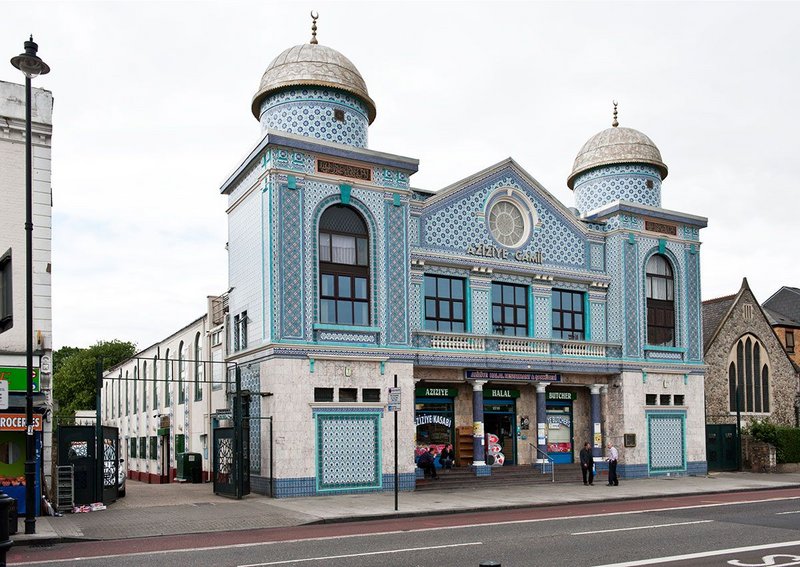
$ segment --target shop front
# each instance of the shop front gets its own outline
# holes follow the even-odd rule
[[[484,429],[486,437],[486,454],[487,466],[513,465],[517,463],[516,401],[520,395],[519,390],[501,386],[490,386],[485,386],[483,391],[484,405]]]
[[[573,392],[549,391],[546,393],[547,453],[555,464],[574,463],[573,402],[577,395]]]
[[[430,447],[434,445],[439,453],[446,445],[455,443],[454,417],[455,419],[454,400],[459,392],[456,388],[440,387],[417,387],[415,391],[415,459]]]
[[[24,413],[0,413],[0,488],[7,495],[15,499],[17,503],[17,512],[20,516],[26,513],[26,490],[25,463],[27,459],[26,448],[26,418]],[[39,515],[40,498],[41,490],[40,484],[42,436],[42,414],[34,414],[34,438],[36,471],[35,472],[35,514]],[[25,408],[13,408],[17,411]]]

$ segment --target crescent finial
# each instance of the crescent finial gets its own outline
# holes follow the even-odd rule
[[[613,118],[612,127],[618,127],[619,125],[618,118],[617,120],[618,114],[618,103],[615,99],[613,102],[614,109],[613,112]]]
[[[313,10],[310,13],[312,20],[312,37],[310,43],[315,45],[319,43],[318,42],[316,36],[317,28],[316,21],[319,17],[319,14]]]

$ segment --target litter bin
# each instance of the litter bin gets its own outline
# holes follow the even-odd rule
[[[9,518],[9,534],[14,535],[18,533],[18,515],[17,500],[11,497],[11,504],[9,507],[8,520]]]
[[[202,456],[198,453],[179,453],[177,461],[177,480],[192,483],[202,483]]]

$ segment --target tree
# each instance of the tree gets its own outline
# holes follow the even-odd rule
[[[103,370],[113,366],[129,358],[137,351],[134,343],[116,340],[111,341],[101,341],[86,349],[71,347],[63,347],[54,353],[54,397],[59,405],[59,413],[60,417],[73,416],[76,410],[96,409],[96,360],[101,357],[103,361]]]

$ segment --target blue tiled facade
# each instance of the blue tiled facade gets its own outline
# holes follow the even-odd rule
[[[279,440],[258,455],[272,455],[278,463],[272,478],[276,497],[368,490],[393,490],[387,415],[384,411],[390,376],[399,371],[404,392],[400,446],[406,449],[401,465],[401,490],[411,490],[418,475],[409,452],[424,436],[414,423],[414,392],[422,386],[444,388],[452,399],[471,400],[473,389],[485,383],[516,392],[505,412],[518,428],[524,414],[532,428],[505,432],[516,438],[513,461],[525,463],[525,447],[537,438],[537,399],[548,391],[570,394],[573,438],[565,444],[574,458],[580,441],[591,436],[596,450],[610,439],[622,452],[621,477],[635,477],[661,473],[703,474],[705,447],[699,424],[703,404],[694,400],[703,380],[700,316],[699,232],[706,219],[661,209],[662,174],[657,167],[634,161],[590,168],[575,179],[575,212],[561,203],[513,160],[506,160],[433,194],[413,189],[408,181],[418,168],[417,160],[367,149],[368,107],[358,96],[330,88],[303,85],[301,76],[297,85],[265,98],[260,109],[265,135],[221,189],[229,200],[230,313],[248,312],[248,348],[232,353],[231,361],[261,364],[259,388],[273,397],[262,399],[261,415],[273,417]],[[332,207],[345,207],[356,213],[367,229],[367,324],[324,323],[321,316],[320,219]],[[646,267],[653,254],[666,259],[673,273],[674,345],[650,345]],[[437,300],[426,299],[426,279],[434,275],[459,282],[457,302],[438,309],[457,309],[463,316],[463,330],[438,330],[430,312]],[[519,333],[509,337],[498,327],[495,288],[503,283],[520,288]],[[663,406],[665,392],[683,414],[682,429],[647,428],[649,395]],[[554,296],[563,291],[576,298],[569,324],[581,329],[561,336],[556,333]],[[472,403],[444,402],[454,409],[450,437],[455,443],[457,426],[469,429],[484,417],[463,410]],[[602,434],[590,435],[589,395],[602,396]],[[486,462],[468,463],[478,476],[492,473]],[[349,426],[320,430],[326,419],[340,419]],[[622,448],[623,435],[638,434],[640,444]],[[467,373],[474,369],[494,373],[478,383]],[[333,120],[334,109],[345,112],[344,123]],[[244,220],[250,210],[260,211],[256,221]],[[379,391],[379,402],[365,401],[374,391]],[[314,397],[329,389],[333,399]],[[544,375],[548,387],[538,393]]]

